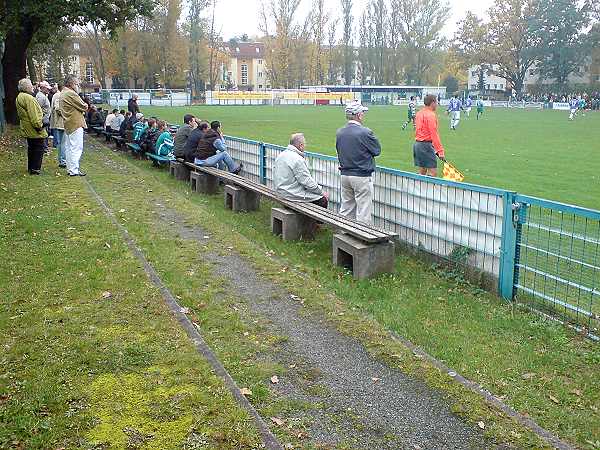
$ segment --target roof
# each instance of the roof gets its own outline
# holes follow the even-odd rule
[[[264,58],[265,52],[265,47],[263,43],[237,42],[239,43],[227,43],[226,45],[229,49],[232,57],[253,59],[251,58]]]

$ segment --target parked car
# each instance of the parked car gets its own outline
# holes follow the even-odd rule
[[[101,104],[103,103],[103,99],[101,93],[94,92],[89,95],[90,101],[94,104]]]

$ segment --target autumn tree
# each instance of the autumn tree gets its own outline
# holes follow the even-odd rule
[[[344,81],[346,85],[350,85],[354,77],[354,52],[352,35],[353,27],[353,16],[352,12],[353,2],[352,0],[340,0],[341,2],[343,35],[342,39],[343,53],[343,69]]]
[[[203,80],[205,79],[206,69],[207,48],[206,43],[206,20],[203,14],[209,5],[209,0],[190,0],[189,5],[188,13],[185,24],[185,28],[189,42],[189,79],[192,90],[192,96],[197,96],[199,92],[203,90]]]
[[[482,92],[485,85],[485,75],[490,67],[488,63],[493,58],[489,53],[486,40],[488,34],[487,27],[480,18],[470,11],[468,11],[462,20],[457,23],[457,29],[454,35],[450,49],[451,61],[456,62],[462,70],[467,71],[472,67],[476,67],[478,79],[478,89]]]
[[[2,9],[0,13],[0,34],[4,37],[5,49],[2,60],[5,95],[4,105],[7,121],[15,124],[17,120],[15,100],[17,93],[17,86],[18,80],[26,75],[26,58],[27,50],[35,35],[45,35],[49,38],[59,27],[66,26],[83,25],[91,21],[97,21],[100,29],[110,33],[127,21],[139,15],[150,15],[152,8],[152,0],[139,0],[135,2],[128,2],[112,0],[53,0],[50,6],[46,3],[32,0],[4,0]]]

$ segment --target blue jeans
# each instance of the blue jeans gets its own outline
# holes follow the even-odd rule
[[[53,137],[54,146],[58,149],[58,163],[61,165],[65,165],[66,163],[65,149],[63,139],[64,134],[64,130],[52,128],[51,132]]]
[[[219,152],[214,155],[204,160],[195,159],[195,164],[202,166],[221,167],[223,162],[226,166],[229,172],[232,172],[238,168],[238,166],[227,152]]]

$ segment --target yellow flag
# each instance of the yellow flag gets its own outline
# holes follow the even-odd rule
[[[453,181],[460,182],[464,181],[464,176],[455,166],[448,162],[444,160],[443,175],[444,179]]]

